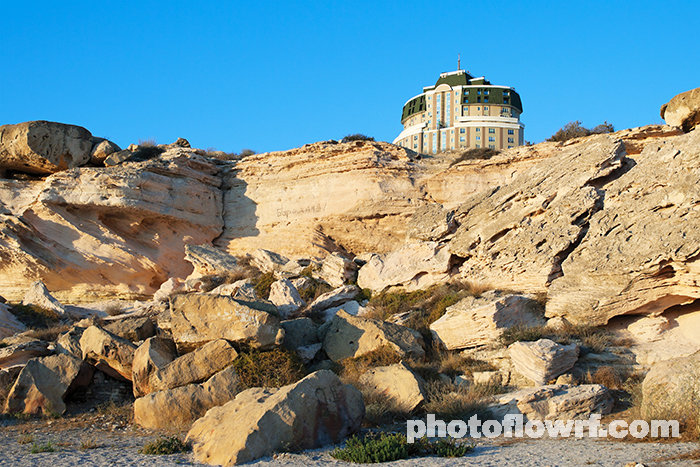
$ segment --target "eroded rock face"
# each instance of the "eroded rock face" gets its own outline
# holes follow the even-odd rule
[[[134,420],[138,425],[152,429],[160,429],[187,428],[196,420],[204,415],[210,408],[221,405],[233,399],[239,391],[239,380],[234,368],[230,367],[215,374],[205,382],[200,384],[190,384],[172,389],[158,391],[139,398],[134,403]]]
[[[79,387],[88,385],[92,379],[93,368],[81,360],[67,354],[60,354],[30,360],[20,373],[8,395],[5,407],[5,413],[12,413],[43,414],[47,415],[64,413],[66,409],[64,398]]]
[[[372,319],[353,316],[341,310],[334,316],[326,332],[323,347],[330,359],[334,361],[338,361],[347,358],[358,357],[378,349],[383,346],[388,346],[402,356],[422,358],[425,354],[422,344],[422,338],[418,332],[396,324]]]
[[[18,365],[24,364],[34,357],[38,357],[48,355],[51,353],[46,342],[32,339],[27,340],[29,341],[15,343],[2,348],[0,348],[0,369],[3,369]]]
[[[0,339],[7,337],[26,330],[26,326],[22,323],[9,311],[9,307],[3,303],[0,303]]]
[[[572,368],[578,359],[579,349],[576,344],[560,345],[548,339],[540,339],[534,342],[516,342],[507,347],[514,369],[538,385],[545,384]]]
[[[686,133],[697,127],[700,123],[700,87],[695,89],[679,94],[674,97],[666,104],[661,107],[660,114],[663,119],[670,125],[682,128]]]
[[[504,330],[514,326],[529,327],[541,326],[545,323],[541,315],[540,306],[532,298],[520,295],[506,295],[492,292],[488,292],[479,298],[467,297],[447,308],[445,314],[430,325],[430,329],[436,340],[449,350],[463,349],[473,347],[489,345],[497,341]]]
[[[252,308],[253,303],[245,302],[224,296],[205,294],[177,295],[171,302],[170,310],[158,316],[158,326],[169,331],[177,343],[195,347],[215,339],[226,339],[230,341],[249,345],[256,348],[266,349],[283,342],[284,332],[280,326],[280,319],[268,312]]]
[[[327,370],[320,370],[291,385],[276,389],[253,388],[239,393],[233,401],[209,410],[206,415],[194,423],[187,436],[187,440],[193,443],[194,456],[198,462],[226,466],[248,462],[273,453],[288,449],[309,449],[338,442],[359,429],[364,415],[364,405],[360,391],[349,385],[343,385],[335,374]]]
[[[0,169],[7,169],[36,174],[48,174],[69,168],[82,166],[89,161],[92,148],[92,134],[84,128],[78,126],[46,121],[32,121],[11,125],[0,125]]]
[[[700,403],[700,352],[696,352],[692,356],[669,360],[655,364],[647,374],[642,384],[642,416],[654,419],[678,419],[678,417],[696,417],[696,421],[700,423],[700,415],[697,408]]]
[[[132,372],[133,392],[135,397],[139,397],[154,391],[151,382],[151,375],[177,358],[178,356],[176,345],[172,339],[163,337],[151,337],[145,341],[135,350],[132,365]]]
[[[110,376],[117,378],[121,378],[131,381],[132,377],[132,363],[136,346],[130,342],[96,326],[90,326],[83,333],[80,339],[80,345],[82,350],[83,358],[94,362],[96,367]]]

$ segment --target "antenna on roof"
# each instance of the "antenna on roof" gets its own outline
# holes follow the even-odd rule
[[[458,66],[457,70],[460,70],[461,68],[461,56],[462,55],[458,54]]]

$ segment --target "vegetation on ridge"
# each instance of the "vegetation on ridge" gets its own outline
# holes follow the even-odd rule
[[[545,141],[562,142],[570,139],[598,134],[611,133],[615,131],[614,126],[606,121],[602,124],[590,129],[583,127],[581,121],[574,121],[568,123]]]

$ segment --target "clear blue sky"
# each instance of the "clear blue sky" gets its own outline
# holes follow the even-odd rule
[[[324,1],[308,2],[144,1],[64,2],[59,1],[4,2],[0,19],[0,124],[42,119],[81,125],[124,146],[144,138],[166,143],[185,136],[193,146],[239,152],[243,147],[261,151],[279,150],[359,132],[390,142],[400,131],[400,110],[405,101],[436,81],[439,73],[455,69],[457,53],[462,53],[462,67],[497,84],[514,86],[523,98],[526,140],[540,142],[572,119],[591,127],[606,120],[621,128],[660,122],[659,107],[677,93],[700,86],[700,55],[696,38],[700,25],[700,2],[594,2],[510,2]]]

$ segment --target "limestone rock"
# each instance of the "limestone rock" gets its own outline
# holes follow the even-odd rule
[[[206,382],[199,384],[191,384],[171,389],[154,392],[139,398],[134,403],[134,422],[143,427],[153,429],[181,429],[189,427],[194,421],[205,415],[207,411],[213,407],[222,405],[232,400],[239,391],[239,383],[237,374],[233,368],[229,367],[210,377]]]
[[[361,316],[367,311],[366,307],[361,306],[360,303],[355,300],[350,300],[340,305],[323,310],[320,315],[319,318],[325,323],[329,322],[335,315],[338,311],[342,310],[351,315],[356,316]]]
[[[56,351],[60,353],[65,353],[73,356],[77,358],[82,358],[82,349],[80,345],[80,340],[86,328],[82,327],[76,325],[58,337],[56,341]]]
[[[343,385],[335,374],[327,370],[320,370],[291,385],[276,389],[253,388],[239,393],[234,400],[220,407],[210,409],[205,416],[194,423],[187,436],[187,440],[193,443],[194,456],[197,461],[210,464],[233,465],[251,461],[291,447],[295,449],[309,449],[338,442],[359,429],[364,415],[364,406],[361,394],[350,385]]]
[[[407,236],[411,239],[426,241],[437,241],[442,239],[452,231],[455,226],[454,217],[454,212],[445,210],[440,204],[429,204],[416,210],[410,217]]]
[[[135,153],[129,149],[125,149],[127,150],[122,150],[114,152],[105,157],[102,162],[107,167],[112,167],[118,165],[127,160]]]
[[[142,341],[153,336],[156,332],[152,318],[148,316],[141,316],[133,318],[128,317],[123,319],[108,321],[104,323],[104,329],[113,334],[133,342]]]
[[[270,273],[280,271],[284,266],[290,262],[289,258],[268,250],[262,249],[258,249],[251,253],[251,263],[263,273]]]
[[[81,360],[66,354],[60,354],[30,360],[22,370],[10,391],[5,406],[5,413],[14,413],[41,414],[48,415],[54,413],[60,414],[64,413],[66,408],[64,398],[77,388],[88,385],[91,380],[93,369]]]
[[[515,342],[508,347],[508,351],[515,370],[539,385],[545,384],[572,368],[578,359],[579,349],[576,344],[562,345],[547,339],[541,339],[534,342]]]
[[[318,312],[341,305],[352,300],[360,293],[360,289],[354,285],[346,285],[321,295],[308,306],[310,312]]]
[[[253,284],[249,279],[242,279],[230,284],[223,284],[213,289],[207,293],[214,295],[220,295],[227,296],[245,301],[254,301],[259,300]]]
[[[614,404],[614,400],[609,390],[603,386],[594,384],[576,386],[556,385],[541,386],[536,388],[524,389],[498,396],[497,402],[488,408],[496,419],[501,419],[507,414],[522,414],[530,420],[564,420],[587,419],[593,414],[605,415],[611,412]]]
[[[629,325],[627,329],[632,335],[635,340],[647,342],[658,340],[664,332],[673,326],[665,316],[656,316],[652,317],[648,316],[644,316]]]
[[[168,280],[161,284],[159,288],[153,296],[153,302],[167,302],[172,295],[177,291],[182,289],[184,285],[184,281],[178,278],[169,278]]]
[[[391,323],[372,319],[352,316],[341,310],[335,316],[331,322],[326,333],[323,348],[332,361],[337,361],[347,358],[358,357],[378,349],[383,346],[388,346],[403,356],[409,357],[422,358],[425,354],[422,344],[422,339],[419,333],[408,328]]]
[[[6,400],[10,390],[24,366],[25,365],[17,365],[4,369],[0,370],[0,407],[4,408]]]
[[[103,165],[106,158],[112,154],[121,151],[121,148],[113,142],[106,139],[93,137],[92,139],[93,145],[90,155],[89,163],[96,165]]]
[[[17,319],[15,315],[10,312],[10,308],[3,303],[0,303],[0,339],[25,331],[27,329],[25,325]]]
[[[334,252],[326,257],[323,261],[317,277],[329,284],[331,287],[338,288],[355,279],[357,272],[357,265],[351,260],[346,258],[339,254]]]
[[[206,245],[191,245],[185,245],[185,260],[189,261],[194,267],[194,275],[198,276],[213,275],[231,273],[238,269],[238,262],[235,257],[213,247]]]
[[[132,365],[132,371],[133,393],[136,398],[155,391],[151,385],[151,375],[177,358],[178,356],[176,345],[172,339],[163,337],[152,337],[147,339],[135,350]]]
[[[35,281],[27,291],[22,302],[23,305],[35,305],[45,309],[51,310],[60,316],[65,315],[66,311],[65,307],[56,299],[50,293],[42,281]]]
[[[150,387],[152,391],[171,389],[193,383],[203,382],[216,373],[229,366],[238,355],[235,349],[225,339],[216,339],[193,351],[181,356],[158,368],[150,376]]]
[[[131,381],[132,377],[132,363],[136,346],[130,342],[94,325],[87,328],[80,339],[80,344],[82,351],[83,359],[89,360],[95,362],[95,366],[102,371],[115,378],[122,378]]]
[[[500,385],[502,380],[501,373],[497,371],[475,371],[471,373],[474,384],[487,385]]]
[[[41,341],[32,339],[24,342],[20,342],[3,347],[0,347],[0,369],[5,369],[14,366],[26,364],[32,358],[48,355],[52,352],[48,349],[48,343]]]
[[[309,344],[311,345],[301,346],[296,348],[297,355],[299,356],[303,363],[307,364],[311,362],[321,350],[324,344],[321,343]]]
[[[410,412],[417,408],[425,400],[424,389],[424,381],[412,371],[402,362],[388,366],[373,368],[362,375],[359,380],[362,387],[377,395],[389,400],[401,411]]]
[[[282,321],[280,326],[285,330],[284,345],[285,347],[291,350],[317,343],[319,342],[318,332],[318,328],[310,318],[306,317],[305,317]]]
[[[32,121],[11,125],[0,125],[0,168],[38,174],[48,174],[67,169],[84,165],[90,158],[92,146],[92,136],[88,130],[78,126],[46,121]]]
[[[697,410],[700,402],[700,351],[689,356],[665,361],[653,365],[642,383],[642,403],[641,412],[643,417],[654,419],[679,419],[679,417],[696,417],[696,422],[700,424],[700,415]]]
[[[488,345],[496,342],[504,330],[514,326],[531,327],[539,326],[544,324],[538,304],[531,298],[520,295],[506,295],[492,292],[488,292],[479,298],[467,297],[447,308],[445,314],[430,325],[431,334],[447,349],[451,350]]]
[[[682,128],[684,132],[689,132],[700,124],[700,88],[696,88],[677,95],[672,98],[669,102],[661,107],[660,113],[662,118],[670,125]]]
[[[275,305],[280,315],[284,317],[289,317],[306,304],[301,298],[298,291],[290,281],[286,279],[281,279],[271,284],[269,297],[269,301]]]
[[[170,310],[158,316],[158,327],[169,330],[177,344],[195,346],[216,339],[224,339],[258,348],[266,349],[282,343],[284,334],[277,317],[266,311],[262,311],[251,307],[252,302],[243,302],[229,297],[205,294],[177,295],[171,302]]]
[[[450,268],[450,254],[448,249],[435,242],[422,242],[407,245],[395,251],[382,255],[375,255],[359,270],[357,283],[362,288],[367,288],[373,291],[380,291],[390,286],[408,285],[409,289],[414,288],[419,284],[426,286],[439,281],[447,279]],[[419,278],[422,282],[416,282]]]

